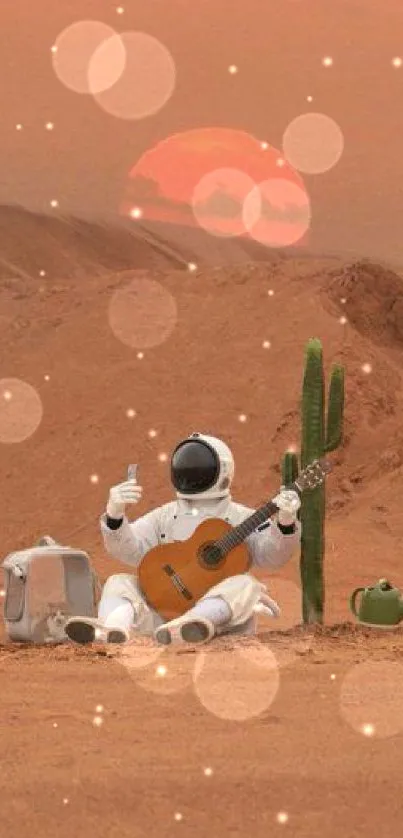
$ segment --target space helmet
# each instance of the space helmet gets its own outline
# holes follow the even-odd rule
[[[191,500],[223,498],[230,495],[230,489],[234,474],[234,459],[231,451],[225,443],[215,437],[195,432],[176,446],[171,457],[171,481],[175,489],[178,498]]]

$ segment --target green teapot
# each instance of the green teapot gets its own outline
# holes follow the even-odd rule
[[[403,599],[400,590],[390,584],[387,579],[380,579],[377,584],[371,587],[360,587],[354,590],[350,598],[350,608],[353,614],[358,618],[359,622],[370,626],[382,628],[392,628],[398,625],[403,619]],[[357,609],[357,596],[361,594],[358,610]]]

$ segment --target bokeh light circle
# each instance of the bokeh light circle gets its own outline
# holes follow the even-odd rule
[[[116,659],[135,680],[136,685],[147,691],[162,695],[171,695],[182,691],[192,686],[192,673],[194,662],[194,655],[182,654],[176,650],[168,650],[162,646],[158,646],[152,638],[138,637],[122,648],[117,655]]]
[[[301,240],[308,230],[311,222],[311,210],[310,201],[306,191],[295,183],[284,178],[272,178],[255,185],[251,191],[246,197],[243,204],[243,222],[251,237],[256,241],[266,246],[275,248],[290,246]]]
[[[160,345],[172,334],[177,322],[177,305],[174,296],[158,282],[154,280],[142,277],[133,280],[126,286],[114,292],[109,305],[109,322],[115,337],[128,347],[145,349]]]
[[[209,233],[218,237],[235,237],[245,233],[245,227],[243,219],[243,203],[255,186],[254,180],[244,171],[232,168],[223,167],[209,172],[200,179],[193,192],[192,199],[192,210],[198,225]]]
[[[99,94],[111,88],[121,77],[125,70],[127,58],[126,50],[122,39],[119,35],[115,34],[101,42],[92,55],[88,67],[88,82],[89,92],[93,95]]]
[[[132,639],[118,650],[116,660],[125,667],[130,674],[135,674],[140,669],[153,665],[157,665],[157,661],[164,650],[163,647],[157,645],[153,639],[145,636],[139,636]]]
[[[83,20],[66,27],[58,36],[52,50],[52,62],[54,71],[60,82],[69,89],[80,94],[99,93],[114,85],[124,69],[126,57],[122,43],[120,41],[120,51],[115,47],[114,60],[105,64],[101,71],[98,62],[92,73],[92,87],[90,91],[89,70],[93,56],[104,42],[117,37],[114,29],[100,21],[90,20]]]
[[[351,668],[345,677],[341,686],[340,697],[340,712],[344,719],[355,731],[364,735],[372,735],[376,738],[384,738],[399,734],[403,731],[403,663],[384,660],[360,663]]]
[[[107,113],[115,117],[127,120],[138,120],[155,114],[167,103],[174,91],[176,82],[176,70],[173,58],[166,46],[149,34],[129,31],[119,35],[113,34],[111,42],[100,45],[98,53],[94,57],[94,66],[102,65],[102,55],[113,54],[117,48],[116,43],[117,38],[125,50],[125,69],[115,84],[107,90],[99,92],[92,91],[96,102]]]
[[[326,172],[335,166],[341,158],[344,148],[344,139],[342,131],[338,124],[329,116],[319,113],[307,113],[299,116],[290,123],[283,134],[283,152],[290,165],[300,172],[307,174],[318,174]]]
[[[278,666],[274,655],[271,650],[261,644],[254,642],[249,652],[234,643],[233,648],[228,648],[228,640],[222,644],[217,639],[215,645],[198,654],[194,669],[193,678],[195,692],[203,707],[216,717],[230,721],[243,721],[258,716],[267,711],[277,695],[280,681]]]
[[[40,425],[43,415],[43,406],[39,395],[35,389],[25,381],[14,378],[0,379],[0,443],[19,443],[32,436]]]

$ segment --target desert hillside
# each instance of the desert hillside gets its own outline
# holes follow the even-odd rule
[[[327,369],[336,360],[346,365],[347,381],[345,446],[333,456],[334,472],[328,479],[329,509],[327,570],[329,585],[328,618],[346,619],[346,598],[353,585],[387,572],[399,582],[401,537],[399,493],[402,479],[403,435],[400,420],[403,399],[401,310],[403,293],[400,277],[384,266],[365,261],[346,263],[336,259],[271,253],[270,261],[261,261],[261,252],[252,261],[241,245],[226,244],[226,265],[213,267],[191,246],[181,262],[159,241],[141,238],[122,228],[99,228],[86,222],[57,220],[13,210],[8,216],[3,212],[1,247],[3,271],[0,296],[2,379],[18,379],[34,388],[44,413],[35,433],[28,429],[22,442],[11,442],[6,407],[0,415],[3,513],[3,553],[31,544],[44,532],[89,550],[103,578],[114,566],[102,553],[97,521],[111,485],[123,478],[128,461],[138,461],[145,492],[139,513],[171,497],[166,456],[181,437],[198,428],[223,436],[235,450],[236,463],[235,497],[254,506],[278,487],[278,464],[284,449],[299,442],[299,405],[304,345],[314,335],[323,341]],[[13,421],[18,428],[32,409],[30,390],[15,393]],[[297,565],[286,571],[297,579]]]

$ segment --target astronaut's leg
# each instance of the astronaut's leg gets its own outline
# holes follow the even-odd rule
[[[212,588],[198,601],[194,607],[181,617],[164,624],[156,629],[155,636],[158,643],[165,645],[173,643],[204,643],[210,640],[217,634],[232,633],[251,633],[255,627],[255,617],[256,609],[266,589],[259,581],[249,574],[243,574],[227,578]]]
[[[98,640],[110,643],[123,643],[129,640],[133,631],[143,635],[152,635],[158,625],[162,622],[161,618],[147,606],[140,592],[135,576],[128,574],[117,574],[110,577],[104,585],[98,609],[98,618],[74,617],[67,622],[65,629],[69,638],[75,642],[83,644],[90,643]]]

